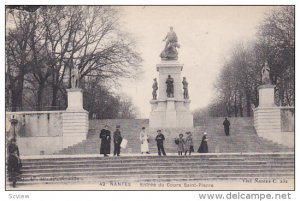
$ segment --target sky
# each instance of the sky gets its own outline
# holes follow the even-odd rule
[[[213,86],[217,79],[218,75],[232,48],[236,43],[254,40],[257,28],[264,18],[265,14],[269,12],[273,8],[266,6],[123,6],[121,22],[122,29],[132,34],[137,42],[137,48],[141,53],[143,60],[142,66],[144,73],[138,80],[126,80],[122,82],[122,86],[119,91],[126,94],[132,98],[140,113],[139,118],[148,118],[151,109],[149,101],[152,99],[152,86],[153,78],[159,76],[156,70],[156,66],[160,61],[159,53],[163,50],[165,43],[162,41],[169,30],[169,26],[173,26],[178,38],[179,43],[181,47],[178,51],[179,62],[184,64],[182,72],[182,76],[186,76],[189,83],[189,92],[191,103],[191,110],[206,107],[217,93]]]

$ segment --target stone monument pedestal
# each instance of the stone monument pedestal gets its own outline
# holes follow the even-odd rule
[[[275,142],[279,142],[280,141],[281,131],[281,123],[280,108],[274,104],[274,96],[275,92],[274,90],[275,86],[270,84],[266,84],[258,87],[259,95],[259,105],[258,107],[254,109],[254,124],[257,134],[260,136],[273,141]]]
[[[83,98],[82,89],[78,88],[70,88],[72,89],[67,89],[68,97],[68,106],[66,110],[62,115],[63,124],[63,148],[66,148],[73,145],[78,143],[86,139],[88,131],[89,125],[88,113],[87,111],[83,109]]]
[[[158,96],[158,100],[150,100],[151,107],[151,111],[149,119],[149,128],[193,128],[193,116],[190,111],[189,106],[191,101],[188,99],[183,99],[183,95],[182,82],[181,72],[183,68],[183,64],[180,63],[176,60],[164,60],[156,66],[159,73],[159,81],[158,85],[159,91]],[[169,74],[174,80],[174,97],[167,97],[166,88],[166,80]]]
[[[267,106],[275,106],[274,99],[274,91],[275,85],[267,84],[266,84],[258,87],[259,95],[259,105],[260,107]]]

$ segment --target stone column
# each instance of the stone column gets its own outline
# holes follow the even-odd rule
[[[193,116],[189,109],[190,100],[183,100],[183,90],[181,72],[183,68],[183,64],[180,63],[176,60],[169,60],[167,61],[162,61],[158,64],[156,66],[159,73],[158,82],[159,89],[158,96],[158,100],[154,100],[150,101],[152,108],[149,119],[149,128],[189,128],[193,127]],[[169,74],[174,80],[174,98],[167,98],[166,87],[166,81]]]
[[[166,81],[169,74],[174,80],[174,98],[179,99],[183,99],[182,83],[181,73],[183,66],[183,64],[181,64],[177,61],[162,61],[162,62],[156,65],[157,69],[157,70],[159,73],[159,90],[158,99],[166,99],[167,97],[166,90],[167,86],[166,85]]]
[[[268,84],[266,85],[262,85],[258,87],[259,95],[259,105],[260,107],[267,106],[275,106],[274,99],[274,91],[275,85],[272,85]]]
[[[81,142],[86,139],[86,137],[88,132],[89,124],[88,113],[87,111],[83,109],[83,98],[82,89],[77,88],[73,88],[71,89],[67,89],[68,97],[68,106],[65,112],[64,111],[62,115],[63,123],[63,148],[66,148],[73,145]]]
[[[258,107],[254,109],[254,124],[257,134],[262,137],[275,142],[280,143],[281,135],[281,123],[280,108],[274,104],[274,95],[275,91],[274,90],[275,86],[270,84],[265,84],[267,85],[262,85],[258,87],[259,95],[259,105]]]

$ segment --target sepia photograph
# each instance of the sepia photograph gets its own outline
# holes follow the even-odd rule
[[[5,180],[2,184],[6,191],[77,191],[81,190],[88,191],[183,191],[288,190],[295,191],[295,5],[289,5],[132,5],[5,5],[5,77],[5,133],[2,139],[5,146]]]

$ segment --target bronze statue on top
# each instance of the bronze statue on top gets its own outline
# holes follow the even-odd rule
[[[176,33],[173,31],[173,27],[170,27],[170,30],[167,35],[163,41],[166,41],[166,44],[164,49],[161,53],[160,56],[162,60],[177,60],[178,58],[178,53],[176,48],[180,48],[180,44],[179,46],[177,37]]]

